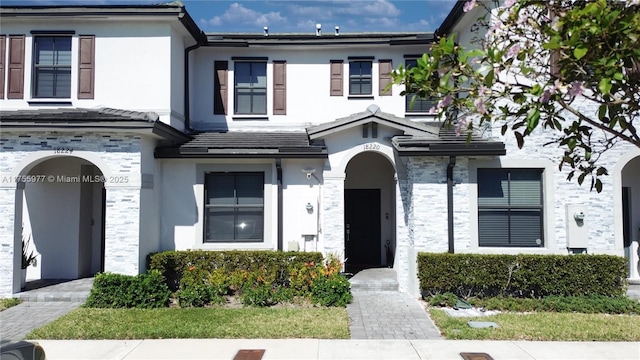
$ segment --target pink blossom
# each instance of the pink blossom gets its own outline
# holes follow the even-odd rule
[[[452,103],[452,99],[451,95],[447,95],[446,97],[439,101],[438,105],[437,103],[437,108],[441,109],[451,104]]]
[[[457,121],[455,131],[456,136],[460,136],[462,134],[463,128],[465,128],[468,126],[466,117],[463,117]]]
[[[516,0],[506,0],[503,5],[505,8],[509,8],[513,6],[518,1]]]
[[[483,114],[487,114],[487,111],[485,107],[483,99],[479,98],[474,101],[474,104],[478,113]]]
[[[540,97],[540,102],[543,103],[547,103],[549,100],[552,94],[551,93],[549,90],[545,90],[541,96]]]
[[[438,109],[434,106],[430,108],[429,111],[430,114],[434,114],[438,112]]]
[[[466,2],[463,7],[463,10],[465,13],[470,11],[471,10],[475,7],[477,6],[476,1],[477,0],[470,0]]]
[[[575,82],[571,83],[568,93],[570,95],[575,97],[580,95],[583,93],[584,89],[582,85],[582,82],[577,81],[573,81]]]
[[[521,49],[520,45],[518,44],[516,44],[509,48],[509,49],[506,56],[509,58],[516,57],[519,52]]]

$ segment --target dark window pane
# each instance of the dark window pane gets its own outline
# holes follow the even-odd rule
[[[372,67],[372,63],[368,61],[353,61],[349,63],[350,74],[349,72],[349,93],[352,95],[368,95],[372,94],[371,77]]]
[[[235,112],[238,114],[267,114],[267,109],[266,88],[267,84],[266,71],[266,62],[236,62],[234,78],[235,84]]]
[[[54,70],[45,68],[41,68],[35,70],[35,97],[54,97]]]
[[[243,205],[263,205],[263,178],[262,174],[239,174],[236,178],[236,189],[238,200],[238,204]]]
[[[209,175],[207,181],[208,204],[215,205],[235,205],[234,188],[234,178],[232,175],[224,174],[218,174],[214,175]]]
[[[237,212],[236,227],[236,239],[241,240],[261,240],[263,237],[263,213],[262,208],[239,208]]]
[[[205,219],[205,241],[222,242],[245,241],[263,241],[264,217],[264,173],[212,173],[206,175],[207,201]]]
[[[55,97],[60,97],[69,98],[71,94],[71,69],[61,69],[56,72],[56,80]]]
[[[541,174],[540,170],[521,169],[511,171],[511,184],[510,193],[512,206],[517,205],[532,206],[541,205],[542,201],[540,187],[541,189]]]
[[[496,170],[488,170],[478,169],[478,206],[500,206],[504,206],[508,205],[508,174],[506,171]]]
[[[206,241],[234,241],[235,212],[233,208],[208,208],[207,211],[206,224]]]
[[[477,175],[478,185],[478,214],[479,246],[543,247],[543,223],[542,170],[538,169],[478,169]]]
[[[33,97],[69,98],[71,94],[71,37],[66,36],[62,37],[34,37],[33,84]]]
[[[542,215],[540,210],[528,211],[519,211],[513,210],[510,215],[511,239],[511,245],[519,247],[537,247],[542,245],[541,228],[542,221],[541,216]]]
[[[508,246],[509,242],[509,238],[508,234],[509,228],[509,216],[508,211],[484,210],[480,210],[478,216],[478,230],[479,246]]]

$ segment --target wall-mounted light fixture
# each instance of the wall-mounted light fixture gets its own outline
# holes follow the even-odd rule
[[[305,174],[306,174],[307,179],[311,179],[312,175],[315,173],[316,169],[312,168],[305,168],[301,171]]]
[[[312,204],[309,201],[306,205],[306,210],[310,213],[312,213],[314,208]]]

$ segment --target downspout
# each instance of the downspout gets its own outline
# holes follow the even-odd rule
[[[190,105],[189,101],[190,97],[189,70],[189,53],[193,50],[197,49],[201,46],[199,42],[185,49],[184,68],[184,76],[185,78],[184,83],[185,87],[184,94],[184,107],[185,105],[184,114],[184,121],[185,129],[187,133],[192,133],[193,129],[190,123]]]
[[[277,201],[278,205],[277,214],[277,224],[278,228],[277,233],[277,249],[282,252],[283,248],[283,183],[282,166],[281,159],[277,157],[276,161],[277,183]]]
[[[449,161],[447,168],[447,195],[448,217],[448,253],[454,253],[454,219],[453,196],[453,187],[454,183],[453,176],[453,170],[455,166],[456,160],[456,156],[450,156]]]

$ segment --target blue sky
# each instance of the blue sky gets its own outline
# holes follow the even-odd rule
[[[314,0],[302,1],[275,0],[271,1],[256,1],[182,0],[191,16],[204,32],[262,32],[263,26],[268,26],[271,33],[292,32],[315,32],[315,23],[321,23],[324,30],[333,32],[334,26],[339,25],[341,32],[347,32],[432,31],[436,30],[453,6],[456,0],[404,0],[400,1],[384,0],[332,0],[318,1]],[[110,0],[0,0],[3,5],[54,5],[58,4],[71,5],[98,4],[153,4],[166,2],[162,0],[140,0],[136,1]]]

